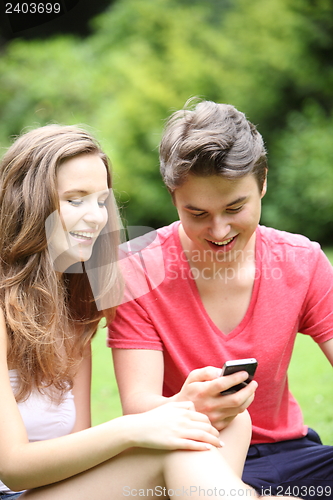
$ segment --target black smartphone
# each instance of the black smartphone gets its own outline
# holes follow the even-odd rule
[[[249,358],[247,359],[232,360],[225,362],[224,367],[223,365],[221,376],[224,376],[232,374],[236,372],[243,371],[247,371],[249,375],[248,379],[243,382],[232,387],[226,390],[221,392],[222,395],[232,394],[240,390],[250,383],[254,376],[258,363],[255,358]]]

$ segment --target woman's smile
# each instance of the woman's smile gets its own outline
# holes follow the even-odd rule
[[[107,170],[101,158],[95,154],[82,154],[62,162],[57,173],[57,184],[60,209],[59,214],[60,222],[52,233],[49,243],[53,260],[57,260],[57,270],[63,271],[75,263],[81,261],[86,261],[91,257],[94,244],[108,220],[108,214],[106,206],[106,201],[109,195],[109,189],[107,179]]]

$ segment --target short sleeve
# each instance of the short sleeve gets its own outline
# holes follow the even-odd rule
[[[325,342],[333,337],[333,267],[322,250],[318,249],[313,257],[315,258],[315,263],[310,280],[307,294],[303,306],[300,319],[300,326],[299,331],[304,334],[309,335],[318,343]]]
[[[131,349],[163,350],[163,344],[147,313],[135,299],[118,307],[115,319],[108,327],[108,333],[107,346],[112,348]]]
[[[115,319],[109,326],[107,345],[114,348],[163,350],[161,339],[149,315],[152,303],[155,299],[154,290],[163,282],[165,275],[164,261],[160,238],[157,231],[152,231],[142,236],[134,239],[121,246],[120,256],[120,267],[124,283],[124,291],[122,303],[118,306]],[[143,297],[144,303],[139,299]]]

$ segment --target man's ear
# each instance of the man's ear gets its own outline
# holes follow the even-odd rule
[[[265,195],[267,191],[267,170],[266,172],[266,176],[264,181],[262,190],[261,195],[261,197],[262,199]]]

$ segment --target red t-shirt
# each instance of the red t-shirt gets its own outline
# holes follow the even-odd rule
[[[255,378],[259,384],[254,401],[249,408],[253,425],[252,443],[271,442],[293,439],[304,436],[307,430],[298,404],[288,389],[287,372],[297,332],[309,335],[319,344],[333,338],[333,268],[317,243],[311,242],[305,237],[259,226],[256,233],[256,276],[250,304],[244,317],[238,326],[226,336],[212,321],[204,308],[178,235],[179,221],[157,231],[154,242],[141,251],[136,263],[145,267],[145,278],[150,285],[151,291],[142,296],[136,291],[136,298],[119,306],[115,320],[109,328],[108,346],[113,348],[160,350],[164,352],[164,396],[170,397],[179,391],[190,371],[209,365],[219,367],[227,360],[254,357],[259,361]],[[158,278],[154,283],[153,269],[157,270]]]

